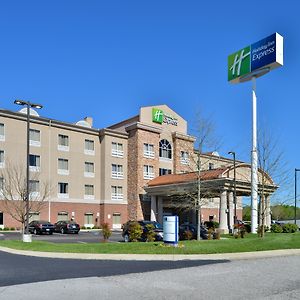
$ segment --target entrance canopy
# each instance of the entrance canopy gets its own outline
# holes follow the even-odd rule
[[[199,175],[198,172],[189,172],[191,173],[175,174],[166,175],[157,177],[150,181],[148,183],[144,188],[148,195],[165,196],[169,196],[197,193],[197,187]],[[233,191],[234,185],[234,168],[232,166],[208,170],[204,170],[200,172],[201,192],[201,197],[204,198],[218,197],[221,191],[227,190],[228,191]],[[243,163],[236,165],[236,196],[251,196],[251,165]],[[259,180],[258,193],[268,195],[272,194],[278,187],[274,183],[272,179],[266,172],[259,170]]]

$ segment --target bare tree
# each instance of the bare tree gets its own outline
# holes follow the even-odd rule
[[[0,202],[2,206],[4,211],[14,219],[22,224],[22,231],[24,231],[24,226],[26,219],[26,192],[27,188],[26,181],[26,168],[22,165],[6,162],[5,168],[1,170],[0,174],[1,182]],[[32,172],[30,177],[29,196],[29,212],[40,212],[45,203],[45,201],[50,194],[50,186],[48,182],[43,182],[39,181],[38,172]]]
[[[271,184],[270,183],[270,176],[277,185],[284,186],[289,182],[288,172],[287,171],[285,162],[283,152],[278,149],[278,142],[266,129],[262,129],[259,133],[258,140],[258,165],[261,172],[261,178],[259,182],[259,189],[258,193],[260,194],[259,209],[259,216],[260,236],[264,238],[264,226],[266,218],[266,213],[270,208],[266,202],[267,185]]]

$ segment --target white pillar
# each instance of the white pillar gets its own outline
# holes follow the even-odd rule
[[[227,216],[227,193],[226,191],[222,191],[220,195],[220,201],[219,218],[219,229],[224,233],[228,233]]]
[[[270,197],[268,194],[266,197],[266,214],[265,218],[266,222],[266,227],[267,225],[270,229],[271,225],[271,216],[270,201]]]
[[[229,225],[230,229],[233,229],[234,227],[234,205],[233,200],[234,202],[233,192],[228,192],[229,209]]]
[[[161,224],[163,223],[163,199],[162,197],[158,197],[158,204],[157,202],[158,207],[157,209],[158,213],[157,217],[157,221]]]
[[[156,221],[157,208],[156,203],[156,196],[151,196],[151,213],[150,220],[152,221]]]
[[[257,146],[257,109],[256,86],[256,78],[252,76],[252,102],[253,106],[252,133],[252,152],[251,175],[251,231],[252,233],[256,233],[258,225],[257,223],[258,221],[257,217],[258,215],[258,208],[257,204],[259,202],[257,201],[258,195],[258,169]]]

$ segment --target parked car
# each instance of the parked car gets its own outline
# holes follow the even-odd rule
[[[80,230],[80,225],[73,221],[58,221],[58,222],[54,224],[54,231],[62,234],[69,233],[73,233],[78,234],[78,233]]]
[[[52,235],[54,230],[54,225],[47,221],[33,221],[29,223],[29,232],[35,234],[35,235],[40,234],[47,234]]]
[[[179,226],[179,239],[182,240],[186,239],[185,234],[185,232],[190,231],[192,235],[191,239],[197,239],[197,226],[193,224],[187,223],[186,223]],[[206,227],[202,225],[200,227],[200,237],[203,239],[208,239],[208,231]]]
[[[129,242],[130,240],[130,224],[134,222],[138,222],[141,226],[143,231],[140,241],[146,241],[146,238],[148,230],[146,225],[151,224],[154,226],[155,237],[155,241],[162,241],[163,239],[163,229],[160,223],[153,221],[147,221],[143,220],[141,221],[129,221],[124,224],[123,224],[122,228],[123,230],[122,235],[124,239],[125,242]]]

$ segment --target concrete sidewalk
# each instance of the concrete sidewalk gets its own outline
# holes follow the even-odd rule
[[[8,253],[29,256],[51,258],[74,259],[99,260],[110,260],[151,261],[155,261],[159,260],[164,261],[197,260],[205,260],[209,259],[214,260],[240,260],[251,259],[264,258],[286,256],[296,256],[300,255],[300,249],[289,249],[279,250],[265,251],[249,252],[233,253],[211,254],[190,254],[192,255],[168,254],[164,255],[160,254],[101,254],[75,253],[68,253],[46,252],[19,250],[3,247],[0,246],[0,250]]]

